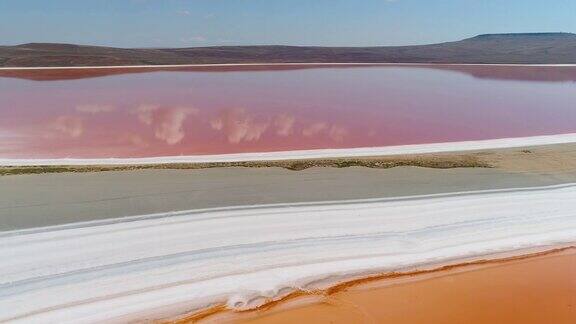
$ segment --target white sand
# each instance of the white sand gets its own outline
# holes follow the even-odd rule
[[[398,198],[223,208],[161,214],[0,233],[0,321],[28,323],[111,323],[155,318],[192,310],[226,301],[231,307],[248,308],[260,304],[262,296],[277,297],[295,288],[305,288],[346,278],[500,252],[576,241],[576,184],[544,187],[455,193]]]

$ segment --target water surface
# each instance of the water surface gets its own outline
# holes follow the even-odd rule
[[[428,274],[421,274],[410,277],[377,280],[337,292],[329,296],[288,301],[274,307],[257,312],[237,313],[229,312],[213,318],[209,316],[205,322],[222,323],[264,324],[269,323],[285,324],[305,322],[338,324],[355,323],[436,324],[479,324],[492,323],[523,324],[539,324],[546,323],[565,324],[574,323],[576,319],[576,281],[573,274],[576,269],[576,254],[572,249],[564,252],[512,261],[464,267]],[[178,324],[189,323],[183,321]]]
[[[460,66],[438,67],[420,66],[310,67],[282,67],[156,70],[142,69],[18,71],[0,71],[0,158],[63,158],[142,157],[276,151],[310,149],[367,147],[545,135],[576,132],[576,69],[569,67],[482,67]]]

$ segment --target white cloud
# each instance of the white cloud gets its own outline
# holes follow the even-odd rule
[[[302,135],[306,137],[310,137],[322,135],[326,135],[334,141],[339,142],[343,141],[349,133],[347,129],[341,126],[336,125],[332,125],[328,123],[324,122],[315,122],[305,127],[302,131]]]
[[[121,134],[118,138],[118,142],[123,143],[128,143],[132,146],[143,147],[148,147],[148,143],[139,135],[134,133],[129,133]]]
[[[135,110],[134,108],[133,113],[137,115],[139,121],[147,125],[151,125],[153,121],[153,112],[159,109],[160,107],[156,105],[143,104],[145,105],[143,105],[138,106]]]
[[[155,105],[144,104],[138,107],[133,111],[141,123],[153,127],[154,131],[154,136],[158,139],[164,141],[169,145],[174,145],[182,141],[185,136],[185,132],[183,126],[186,119],[189,116],[197,113],[198,109],[187,107],[173,107],[165,108]]]
[[[337,142],[340,142],[344,140],[344,139],[348,134],[348,130],[343,127],[335,125],[332,125],[328,133],[329,137],[333,140]]]
[[[235,144],[245,141],[258,141],[262,135],[268,128],[270,123],[267,121],[257,121],[253,117],[248,115],[244,109],[230,109],[220,114],[220,116],[210,121],[211,129],[224,132],[229,142]]]
[[[306,137],[311,137],[319,134],[328,128],[328,124],[324,122],[316,122],[314,123],[309,125],[302,130],[302,135]]]
[[[164,141],[170,145],[174,145],[182,141],[185,135],[183,127],[184,122],[188,116],[197,112],[195,109],[180,107],[176,108],[170,108],[165,110],[161,110],[156,122],[155,134],[156,138]]]
[[[274,124],[276,128],[276,133],[277,135],[285,137],[291,135],[293,131],[293,127],[295,122],[295,117],[292,116],[287,114],[279,114],[274,120]]]
[[[53,121],[49,124],[49,128],[60,133],[73,138],[77,138],[81,136],[84,132],[84,128],[83,119],[79,117],[73,116],[60,116]]]

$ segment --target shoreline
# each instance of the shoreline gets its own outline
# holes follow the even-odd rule
[[[242,153],[207,155],[173,156],[138,158],[90,158],[86,159],[78,158],[32,159],[18,159],[0,158],[0,167],[37,166],[65,166],[134,165],[166,164],[179,163],[210,163],[233,162],[278,161],[292,160],[363,157],[386,157],[404,155],[444,153],[453,153],[474,151],[534,147],[576,143],[576,133],[493,139],[484,140],[404,145],[394,146],[334,149],[301,150],[254,153]]]
[[[444,156],[419,155],[415,156],[396,157],[338,158],[281,160],[234,162],[215,162],[148,164],[132,165],[128,164],[124,165],[60,165],[49,166],[45,165],[31,166],[0,166],[0,176],[60,173],[79,173],[133,171],[146,170],[193,170],[235,168],[280,168],[292,171],[301,171],[312,168],[337,168],[362,167],[376,169],[387,169],[406,166],[439,169],[468,168],[490,168],[494,166],[472,155],[450,155]]]
[[[6,158],[0,157],[0,310],[0,322],[29,323],[66,322],[153,322],[177,324],[250,320],[319,304],[333,309],[325,319],[334,318],[353,308],[365,318],[372,317],[361,302],[346,304],[342,294],[383,283],[392,287],[445,276],[450,278],[430,295],[414,288],[410,298],[396,298],[408,308],[398,307],[393,298],[372,299],[373,306],[407,314],[419,312],[417,299],[422,295],[435,298],[435,308],[449,317],[452,311],[466,312],[466,307],[459,308],[457,297],[481,300],[486,295],[503,304],[531,293],[549,301],[523,308],[506,305],[512,313],[522,309],[528,318],[537,309],[550,312],[559,304],[575,319],[576,285],[570,272],[576,268],[576,129],[568,123],[569,115],[556,115],[557,127],[543,118],[539,129],[514,128],[525,120],[512,117],[532,106],[512,106],[504,135],[564,132],[572,133],[373,147],[334,148],[311,141],[287,145],[219,146],[217,141],[196,147],[185,142],[173,149],[113,149],[97,152],[78,141],[51,151],[32,145],[6,145]],[[574,81],[575,64],[352,63],[293,63],[253,63],[42,67],[0,67],[0,76],[42,80],[157,71],[280,70],[317,69],[326,73],[351,68],[399,71],[410,68],[460,71],[475,78],[507,76],[522,80]],[[568,255],[571,263],[551,263],[523,289],[510,289],[495,277],[484,274],[484,288],[451,291],[452,275],[537,260],[557,260],[557,256]],[[438,134],[443,139],[484,138],[491,132],[473,115],[452,131]],[[402,138],[332,142],[336,145],[378,145]],[[572,293],[568,299],[554,298],[558,282]],[[510,282],[526,273],[519,271],[507,273]],[[295,129],[307,127],[307,120],[299,116]],[[562,264],[564,276],[549,265]],[[184,77],[179,71],[161,78]],[[315,149],[268,151],[294,147]],[[431,130],[443,128],[442,123],[434,122]],[[200,155],[168,156],[180,152]],[[562,89],[557,98],[571,95]],[[343,323],[360,322],[341,317]],[[159,110],[154,122],[162,123]],[[396,319],[381,322],[404,324]],[[252,148],[255,152],[233,153]],[[149,156],[154,152],[167,156]]]
[[[7,311],[1,319],[28,322],[44,322],[80,319],[96,321],[162,318],[222,303],[237,309],[249,309],[297,290],[314,290],[350,279],[414,268],[513,251],[571,244],[576,239],[575,220],[570,214],[576,201],[576,185],[569,185],[466,192],[396,198],[247,207],[220,210],[174,213],[139,219],[118,219],[98,224],[76,224],[67,228],[45,228],[10,232],[0,237],[0,254],[6,260],[0,274],[3,295],[0,306]],[[431,210],[442,217],[430,217]],[[59,294],[57,301],[48,297]],[[237,229],[230,234],[230,225]],[[555,210],[548,209],[553,201]]]
[[[168,68],[191,67],[237,67],[248,66],[512,66],[535,67],[574,67],[576,64],[521,64],[477,63],[370,63],[358,62],[340,63],[342,62],[328,63],[324,62],[318,63],[311,63],[307,62],[303,63],[293,62],[288,63],[228,63],[206,64],[181,64],[159,65],[136,65],[114,66],[74,66],[52,67],[0,67],[0,70],[56,70],[79,69],[116,69],[125,68],[129,69],[134,68]]]
[[[208,208],[295,203],[310,203],[322,201],[344,201],[358,199],[371,199],[470,191],[544,186],[576,183],[576,144],[561,144],[525,149],[511,149],[471,152],[464,154],[438,154],[411,156],[352,158],[274,162],[211,164],[171,164],[134,167],[130,166],[110,167],[103,166],[53,167],[0,167],[0,230],[12,230],[121,217],[165,213]]]
[[[187,314],[178,315],[163,319],[159,323],[170,324],[177,324],[200,323],[218,316],[224,316],[223,320],[236,315],[254,315],[258,317],[258,313],[264,312],[307,297],[316,297],[322,300],[342,291],[379,281],[399,279],[418,279],[423,276],[444,273],[456,270],[469,271],[481,266],[492,265],[498,265],[512,262],[537,258],[545,256],[556,255],[566,252],[574,252],[576,248],[576,243],[515,250],[460,259],[454,262],[438,263],[416,268],[401,269],[392,272],[382,273],[340,281],[323,289],[311,290],[297,290],[277,299],[270,299],[263,304],[254,308],[241,310],[237,310],[229,307],[225,304],[219,304]]]

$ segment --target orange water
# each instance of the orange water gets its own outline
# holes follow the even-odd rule
[[[225,312],[205,318],[204,322],[265,324],[276,323],[381,323],[410,324],[484,324],[488,323],[525,324],[576,324],[576,251],[569,250],[563,252],[513,261],[469,266],[431,273],[393,279],[383,279],[357,285],[323,297],[299,297],[281,303],[269,309],[240,313]]]

